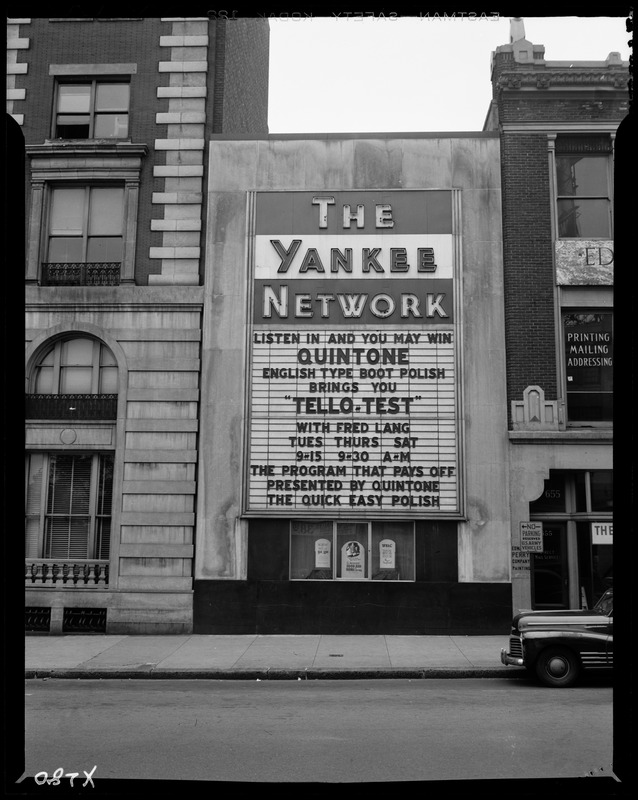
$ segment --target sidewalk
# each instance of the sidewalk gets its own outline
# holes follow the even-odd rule
[[[500,650],[508,644],[508,636],[270,635],[179,635],[175,636],[75,635],[27,635],[25,639],[25,678],[106,678],[294,680],[299,679],[449,678],[490,677],[519,678],[526,672],[522,668],[506,667],[500,663]]]

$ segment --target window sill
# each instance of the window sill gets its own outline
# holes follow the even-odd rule
[[[599,444],[604,445],[611,444],[613,440],[613,428],[580,428],[561,431],[508,431],[509,441],[513,444],[580,444],[585,441],[590,444]]]

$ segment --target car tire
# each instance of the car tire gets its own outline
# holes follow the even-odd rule
[[[577,680],[580,670],[580,664],[576,655],[567,648],[549,647],[542,651],[536,660],[535,669],[536,675],[543,685],[554,687],[568,687],[573,685]]]

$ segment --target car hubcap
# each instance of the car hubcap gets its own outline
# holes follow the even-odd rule
[[[566,660],[560,657],[554,657],[549,660],[547,667],[549,673],[554,677],[563,677],[569,670],[569,666]]]

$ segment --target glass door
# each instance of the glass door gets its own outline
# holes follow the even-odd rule
[[[543,525],[543,553],[532,553],[532,603],[534,609],[560,609],[569,607],[568,587],[569,589],[566,532],[566,524],[546,522]]]

